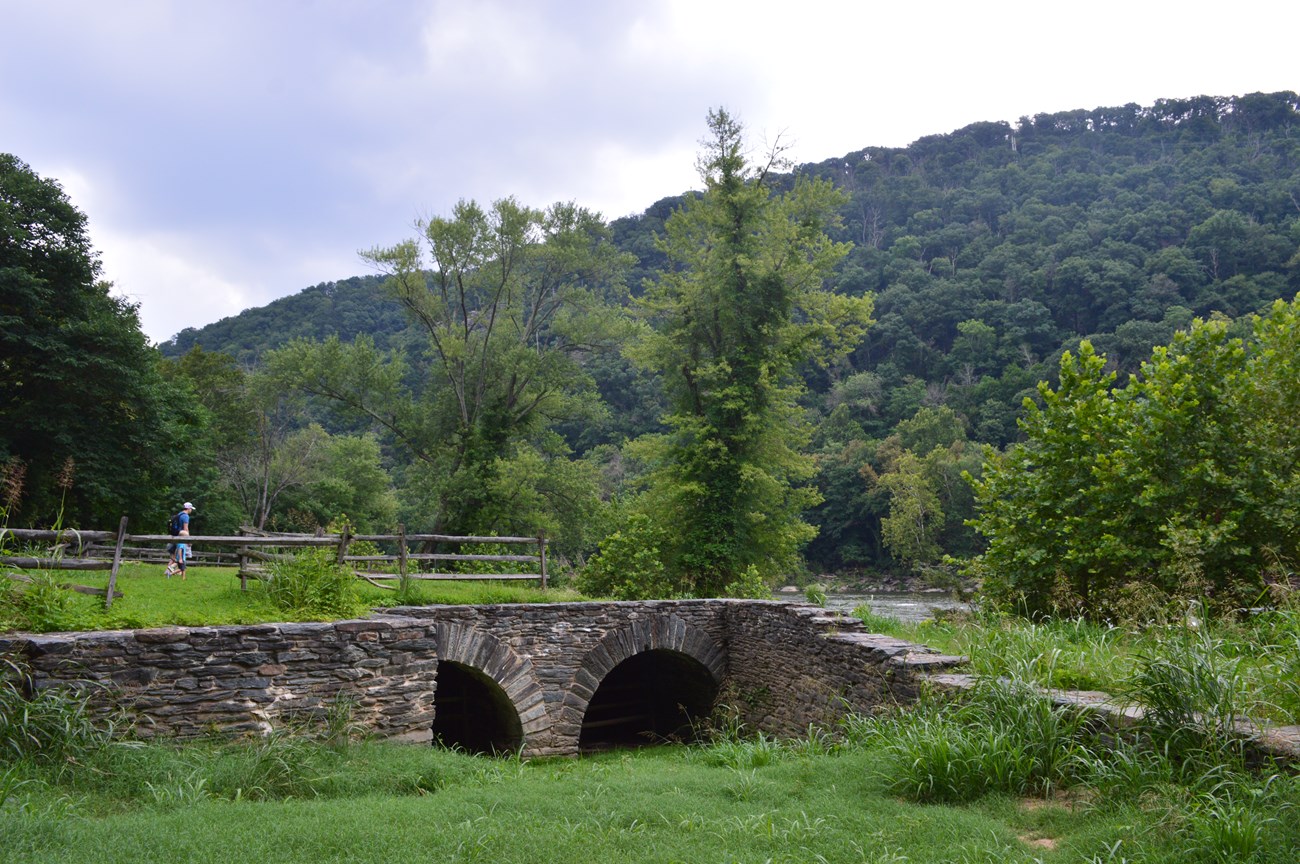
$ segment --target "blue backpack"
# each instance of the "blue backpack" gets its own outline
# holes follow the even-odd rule
[[[180,517],[182,513],[178,513],[172,517],[168,525],[168,532],[170,536],[179,536],[181,531],[182,525]]]

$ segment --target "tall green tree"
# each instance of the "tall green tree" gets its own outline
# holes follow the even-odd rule
[[[15,156],[0,153],[0,463],[24,463],[26,483],[19,510],[9,518],[32,524],[50,524],[61,514],[65,524],[100,528],[114,526],[121,515],[160,521],[173,496],[169,489],[182,481],[190,444],[183,432],[191,411],[159,374],[156,354],[142,333],[134,305],[110,293],[110,284],[100,279],[100,263],[88,237],[86,217],[73,206],[56,181],[42,178]]]
[[[748,157],[741,123],[721,108],[708,115],[709,134],[698,167],[706,189],[666,220],[661,247],[670,263],[644,300],[654,328],[634,351],[641,362],[662,372],[670,408],[668,434],[645,441],[638,449],[651,463],[650,502],[659,524],[672,527],[674,544],[666,556],[682,590],[699,595],[717,595],[751,567],[766,577],[795,566],[799,549],[815,534],[801,514],[819,500],[809,481],[815,467],[806,450],[809,428],[796,401],[802,386],[795,372],[807,362],[826,363],[857,345],[870,321],[871,299],[833,294],[824,283],[849,248],[827,236],[845,199],[830,183],[797,176],[792,190],[778,195],[772,187],[773,172],[784,165],[779,147],[758,163]]]
[[[450,533],[558,530],[562,512],[585,507],[596,494],[594,473],[588,490],[575,496],[574,474],[557,464],[570,458],[547,431],[554,424],[600,414],[603,408],[585,364],[594,353],[608,348],[627,333],[627,319],[619,306],[628,258],[614,248],[599,215],[570,204],[557,204],[542,212],[505,198],[486,209],[473,202],[460,201],[450,217],[422,222],[423,243],[414,239],[363,254],[389,274],[388,287],[427,338],[427,354],[407,364],[401,356],[380,354],[369,340],[294,343],[273,355],[269,365],[281,379],[373,425],[406,454],[412,463],[404,472],[407,502],[425,526]]]
[[[876,464],[863,466],[862,475],[869,487],[878,487],[889,495],[888,515],[881,519],[882,541],[895,560],[924,570],[938,564],[944,553],[967,556],[976,552],[973,531],[964,523],[975,514],[972,490],[964,476],[978,475],[984,454],[968,441],[963,417],[946,407],[935,408],[923,407],[911,418],[898,424],[895,433],[881,442],[876,451]]]

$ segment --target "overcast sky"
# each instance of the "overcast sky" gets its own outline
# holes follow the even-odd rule
[[[745,123],[757,146],[781,133],[798,162],[818,161],[869,146],[899,146],[975,122],[1168,98],[1300,90],[1300,4],[1280,0],[1224,2],[990,2],[617,0],[248,0],[0,0],[0,147],[60,184],[88,220],[108,280],[139,305],[144,332],[155,342],[317,284],[369,272],[357,251],[411,237],[417,217],[446,214],[461,197],[487,202],[510,194],[535,207],[570,199],[615,219],[698,185],[694,162],[709,107],[725,106]]]

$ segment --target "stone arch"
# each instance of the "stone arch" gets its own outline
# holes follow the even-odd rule
[[[559,730],[576,748],[581,735],[584,718],[593,698],[608,675],[623,663],[648,652],[669,652],[704,670],[714,686],[721,686],[726,674],[726,652],[705,631],[674,614],[656,614],[652,611],[605,635],[584,657],[565,690]]]
[[[542,689],[530,660],[514,651],[512,647],[497,637],[468,625],[457,623],[439,623],[435,629],[438,661],[453,663],[477,672],[500,688],[517,714],[526,750],[550,727]]]

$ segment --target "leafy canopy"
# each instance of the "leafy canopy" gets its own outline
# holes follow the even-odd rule
[[[182,500],[167,489],[181,482],[190,445],[184,433],[192,410],[159,375],[156,355],[141,331],[134,305],[110,294],[111,284],[101,280],[99,259],[89,242],[86,216],[75,208],[56,181],[42,178],[15,156],[0,153],[0,464],[25,466],[25,487],[10,518],[31,524],[85,526],[115,525],[121,515],[158,517],[169,499]]]
[[[282,380],[327,401],[349,417],[372,425],[411,459],[405,475],[409,502],[427,526],[454,533],[485,533],[495,530],[556,532],[561,522],[578,529],[595,501],[595,479],[575,470],[562,444],[547,430],[558,421],[598,415],[602,409],[584,363],[627,331],[615,301],[620,297],[628,258],[613,248],[599,215],[564,202],[541,212],[505,198],[487,208],[462,200],[450,215],[420,223],[424,238],[362,253],[390,276],[386,284],[427,339],[426,354],[410,358],[379,353],[371,340],[295,342],[274,354],[269,365]]]
[[[992,598],[1037,615],[1078,614],[1099,618],[1126,614],[1126,605],[1141,596],[1148,603],[1205,597],[1222,610],[1259,604],[1269,586],[1300,561],[1300,439],[1294,422],[1300,402],[1300,299],[1276,302],[1266,315],[1251,317],[1251,336],[1234,339],[1226,319],[1197,320],[1167,346],[1158,347],[1122,389],[1114,386],[1115,376],[1087,341],[1061,358],[1059,387],[1039,384],[1042,408],[1028,400],[1022,427],[1026,440],[987,462],[975,488],[980,511],[973,524],[988,540],[988,548],[969,568]]]

